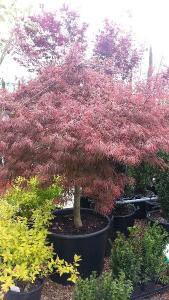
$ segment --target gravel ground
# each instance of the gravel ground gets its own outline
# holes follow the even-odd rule
[[[72,294],[73,296],[73,287],[71,286],[66,286],[66,287],[52,282],[51,280],[47,281],[44,287],[42,295],[42,300],[71,300],[73,299]],[[168,292],[154,296],[150,298],[145,298],[148,300],[169,300],[169,290]],[[86,300],[88,300],[87,298]],[[101,300],[100,298],[99,300]]]
[[[48,280],[45,284],[44,289],[43,287],[42,298],[41,300],[72,300],[73,291],[73,287],[71,286],[64,286],[55,283],[50,280]],[[107,258],[105,258],[104,267],[104,271],[108,271],[110,269],[109,266],[109,259]],[[101,300],[100,298],[99,300]]]
[[[169,300],[169,291],[163,294],[157,295],[148,299],[152,300]]]
[[[55,283],[50,280],[48,280],[45,284],[42,294],[42,300],[72,300],[73,298],[73,287],[71,286],[63,286]],[[146,299],[151,300],[169,300],[169,291],[162,294],[157,295],[150,298],[146,298]],[[104,271],[108,271],[110,269],[109,266],[109,259],[107,258],[105,258],[104,269]],[[103,300],[101,299],[100,299],[98,300]],[[88,300],[87,298],[86,300]]]
[[[53,281],[49,281],[51,280],[47,281],[43,289],[42,296],[42,300],[70,300],[72,299],[73,287],[71,286],[63,286],[52,282]]]

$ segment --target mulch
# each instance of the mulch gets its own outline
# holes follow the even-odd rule
[[[42,299],[40,300],[72,300],[73,298],[73,286],[65,286],[58,284],[55,283],[50,280],[47,280],[43,289],[42,295]],[[152,300],[169,300],[169,291],[165,292],[166,293],[156,295],[152,297],[147,298],[145,299]],[[108,271],[110,270],[109,263],[109,258],[105,258],[104,269],[104,271]]]
[[[47,280],[45,284],[43,289],[42,296],[41,300],[72,300],[73,298],[73,288],[75,287],[68,285],[70,286],[65,286],[58,284],[55,283],[50,280]],[[109,263],[109,259],[107,258],[105,258],[104,267],[104,271],[108,271],[110,270]],[[100,298],[99,300],[101,300]]]
[[[41,300],[72,300],[73,298],[73,287],[71,286],[64,286],[51,282],[53,281],[48,280],[45,285],[43,291]],[[159,294],[150,298],[146,298],[146,299],[151,300],[169,300],[169,291],[162,294]]]
[[[41,300],[70,300],[72,299],[73,291],[73,287],[71,286],[64,286],[54,283],[50,280],[48,280],[45,284],[44,288],[43,289],[42,296]]]

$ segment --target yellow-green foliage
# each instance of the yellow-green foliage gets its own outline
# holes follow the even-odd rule
[[[0,283],[2,294],[8,291],[11,286],[19,284],[17,282],[27,283],[34,282],[38,278],[42,278],[53,272],[55,270],[61,275],[64,273],[70,274],[69,280],[75,282],[77,278],[78,274],[77,268],[79,264],[78,263],[80,259],[77,255],[74,258],[74,263],[70,264],[58,258],[54,261],[53,254],[53,247],[48,245],[46,241],[47,235],[47,230],[42,227],[40,231],[38,227],[31,228],[27,223],[26,218],[12,219],[4,217],[6,218],[0,219],[0,231],[1,235],[0,242]]]
[[[54,208],[53,200],[59,197],[62,193],[62,188],[60,184],[60,177],[55,177],[52,184],[50,186],[43,188],[41,186],[38,177],[33,177],[29,179],[26,179],[22,177],[18,177],[14,182],[12,186],[0,200],[2,206],[4,201],[13,206],[12,211],[14,216],[19,215],[17,216],[25,217],[32,223],[36,219],[37,222],[42,225],[48,225],[53,216],[52,216],[51,212]]]
[[[19,177],[14,185],[0,201],[0,291],[0,299],[3,299],[4,294],[8,291],[11,286],[16,285],[20,282],[26,286],[27,284],[32,283],[38,278],[42,278],[54,272],[57,272],[61,275],[65,273],[70,275],[68,280],[75,282],[79,273],[78,274],[77,267],[79,266],[80,256],[75,255],[73,264],[68,263],[58,257],[54,259],[53,247],[47,244],[47,226],[52,217],[53,199],[61,194],[62,191],[58,183],[58,179],[56,178],[54,183],[49,187],[43,190],[40,188],[38,179],[35,177],[28,180]],[[22,187],[25,182],[26,186]]]
[[[0,204],[0,220],[4,219],[6,219],[4,220],[9,219],[15,216],[17,213],[19,209],[19,207],[20,206],[16,205],[15,206],[8,203],[5,199],[1,199]]]

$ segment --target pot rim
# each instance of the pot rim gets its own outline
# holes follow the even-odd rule
[[[39,290],[43,287],[45,280],[46,279],[38,279],[42,282],[41,283],[39,286],[28,292],[17,292],[9,290],[7,293],[8,294],[16,295],[21,296],[27,295],[30,294],[30,295]]]
[[[119,215],[112,215],[112,218],[121,218],[132,217],[136,212],[139,208],[136,208],[133,204],[129,204],[125,203],[127,204],[123,203],[126,205],[134,207],[133,208],[133,212],[132,213],[121,216]],[[121,205],[123,205],[122,203]]]
[[[99,235],[103,233],[109,229],[111,221],[109,217],[107,216],[103,216],[100,214],[91,209],[81,208],[81,211],[85,211],[90,213],[93,214],[98,215],[106,219],[107,221],[107,225],[102,229],[98,231],[92,233],[84,234],[77,234],[79,235],[72,234],[68,235],[68,234],[65,235],[61,233],[57,233],[51,232],[49,230],[49,235],[54,235],[52,236],[58,237],[62,239],[83,239]],[[68,211],[68,212],[73,210],[73,208],[65,208],[58,211]],[[53,212],[56,217],[57,215],[58,210],[56,210]]]
[[[153,210],[148,212],[147,215],[148,220],[149,220],[160,225],[160,224],[163,225],[164,225],[168,226],[169,224],[169,222],[163,223],[165,222],[160,222],[153,219],[151,215],[154,213],[159,211],[159,212],[162,210],[158,209],[157,210]]]

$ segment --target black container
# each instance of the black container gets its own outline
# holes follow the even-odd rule
[[[134,206],[129,204],[129,205],[126,206],[132,207],[133,211],[132,213],[126,215],[120,216],[113,216],[113,221],[112,225],[111,230],[113,237],[116,237],[116,233],[119,232],[120,232],[128,236],[128,227],[132,227],[134,224],[136,209]],[[125,203],[124,205],[126,205]]]
[[[154,210],[147,213],[147,219],[152,223],[150,224],[155,224],[155,223],[162,226],[169,234],[169,223],[165,223],[156,221],[152,218],[152,215],[158,211],[160,212],[160,210]]]
[[[146,283],[142,289],[141,285],[139,288],[134,289],[133,294],[132,292],[131,300],[137,300],[142,299],[142,300],[146,298],[147,299],[148,297],[148,299],[153,296],[160,293],[164,293],[164,292],[168,291],[169,287],[169,285],[167,285],[159,284],[157,287],[152,281],[152,285],[151,283],[146,285]]]
[[[134,205],[136,209],[135,215],[135,219],[141,219],[139,220],[146,219],[146,213],[147,215],[146,208],[146,201],[139,201],[141,202],[134,203]]]
[[[106,244],[105,255],[105,257],[109,257],[111,255],[112,245],[113,247],[113,243],[114,237],[113,239],[114,231],[114,227],[113,229],[114,223],[114,217],[112,216],[108,217],[110,218],[110,226],[108,232],[108,236]]]
[[[72,262],[75,254],[80,255],[82,260],[78,269],[82,278],[89,277],[93,271],[96,271],[98,275],[102,273],[104,261],[105,250],[107,239],[108,230],[110,225],[110,221],[108,217],[103,217],[92,210],[88,209],[81,209],[81,212],[94,215],[98,215],[100,219],[100,217],[105,218],[107,225],[103,229],[96,232],[90,234],[76,235],[68,235],[51,233],[49,238],[53,245],[55,253],[61,258],[68,262]],[[66,285],[71,283],[67,281],[68,276],[64,275],[60,277],[58,274],[53,274],[51,277],[52,281]],[[61,215],[67,215],[72,214],[72,209],[64,209],[55,212],[56,218],[58,214]]]
[[[81,208],[85,208],[92,209],[94,208],[94,202],[88,197],[84,197],[83,195],[80,199],[80,204]]]
[[[146,201],[146,211],[147,213],[153,210],[159,210],[160,208],[160,204],[156,201],[148,200],[150,201]]]
[[[45,281],[41,281],[41,283],[38,287],[33,290],[29,292],[17,293],[19,292],[10,291],[5,295],[4,300],[40,300],[41,298],[41,294],[44,282]]]
[[[119,232],[123,233],[127,237],[129,234],[128,228],[133,226],[134,225],[135,217],[136,210],[134,206],[130,204],[125,204],[117,204],[121,206],[125,205],[129,206],[133,208],[133,212],[127,215],[121,216],[115,216],[111,215],[109,216],[110,220],[110,227],[108,231],[108,237],[107,241],[106,246],[105,256],[108,257],[110,256],[112,247],[113,246],[113,242],[117,236],[117,232]]]

